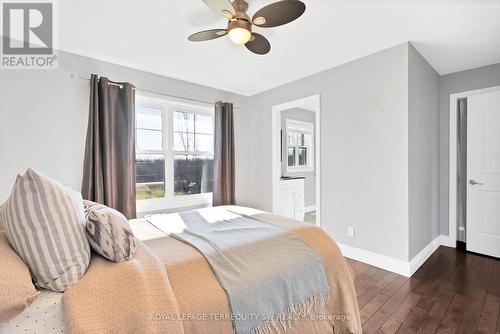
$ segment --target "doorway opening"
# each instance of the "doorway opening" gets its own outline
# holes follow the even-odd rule
[[[272,107],[272,183],[273,213],[290,217],[320,226],[321,199],[320,180],[320,95],[316,94],[281,104]]]
[[[500,209],[500,154],[500,100],[500,86],[454,94],[450,94],[449,181],[449,239],[446,244],[453,247],[465,245],[466,249],[473,252],[500,258]]]

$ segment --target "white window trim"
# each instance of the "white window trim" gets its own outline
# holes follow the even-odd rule
[[[136,100],[136,105],[154,108],[162,110],[162,151],[145,151],[137,153],[155,153],[164,154],[165,162],[165,197],[140,200],[136,200],[136,210],[140,216],[151,212],[165,210],[179,209],[184,207],[199,206],[208,206],[212,205],[213,194],[209,193],[175,196],[173,191],[174,187],[174,176],[173,163],[175,152],[169,143],[173,143],[173,115],[175,111],[183,111],[197,114],[214,116],[213,106],[200,104],[183,102],[176,99],[174,100],[159,95],[147,94],[140,94],[137,91]],[[193,152],[194,155],[213,154],[213,152]]]
[[[285,139],[286,147],[286,167],[287,173],[294,173],[313,172],[314,170],[314,133],[314,124],[309,122],[302,121],[291,119],[286,119],[286,133],[287,135]],[[299,128],[295,130],[311,136],[311,145],[307,146],[308,150],[307,165],[305,166],[298,166],[300,165],[290,166],[288,164],[288,129],[293,127]],[[297,158],[297,154],[296,152],[296,160]]]

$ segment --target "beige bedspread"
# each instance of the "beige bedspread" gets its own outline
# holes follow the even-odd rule
[[[233,330],[227,296],[202,254],[189,245],[169,237],[145,221],[136,221],[133,227],[138,237],[144,239],[144,244],[140,244],[136,259],[126,262],[116,264],[96,256],[92,258],[91,265],[85,277],[66,291],[63,299],[66,313],[67,328],[70,333],[165,333],[232,334]],[[322,257],[328,281],[331,288],[331,301],[327,308],[326,314],[316,315],[316,319],[300,319],[284,332],[289,334],[352,333],[361,333],[360,319],[352,275],[340,251],[333,240],[321,228],[265,213],[257,213],[257,217],[270,223],[292,228],[296,234],[305,240],[313,250]],[[231,207],[232,211],[249,213],[244,208]]]

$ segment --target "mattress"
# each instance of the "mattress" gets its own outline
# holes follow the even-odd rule
[[[17,316],[3,323],[0,323],[0,334],[15,334],[19,333],[28,334],[46,334],[65,333],[65,323],[62,299],[63,293],[54,292],[43,290],[38,298],[27,308]]]

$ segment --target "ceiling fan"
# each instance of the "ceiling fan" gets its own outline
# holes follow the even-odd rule
[[[251,52],[261,55],[267,54],[271,48],[269,41],[262,35],[251,31],[253,26],[268,28],[283,25],[291,22],[301,16],[304,12],[306,8],[305,4],[301,1],[297,0],[282,0],[268,5],[258,10],[251,19],[246,12],[248,8],[248,3],[243,0],[234,0],[232,3],[228,0],[202,0],[208,7],[216,13],[222,15],[228,19],[228,24],[226,29],[213,29],[197,32],[188,37],[189,41],[197,42],[215,39],[223,36],[228,35],[231,41],[239,45],[244,45]]]

